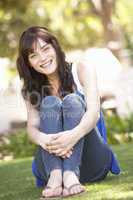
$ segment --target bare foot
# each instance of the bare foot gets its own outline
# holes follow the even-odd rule
[[[56,197],[61,195],[62,193],[62,171],[60,169],[56,169],[52,171],[51,172],[47,185],[42,192],[42,196],[45,197]]]
[[[86,190],[84,188],[80,183],[79,180],[75,173],[71,171],[66,171],[65,173],[64,171],[63,177],[63,181],[64,187],[63,192],[63,196],[66,196],[78,194]]]

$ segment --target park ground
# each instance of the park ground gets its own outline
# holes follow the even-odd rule
[[[78,197],[68,198],[68,200],[73,200],[71,199],[80,200],[133,200],[133,147],[132,149],[133,143],[127,143],[129,144],[124,144],[112,146],[113,149],[117,155],[122,170],[120,175],[118,176],[113,175],[110,173],[104,181],[98,183],[86,185],[87,193],[82,196]],[[32,159],[30,156],[29,158],[21,159],[17,159],[10,161],[1,161],[0,164],[0,200],[38,200],[41,194],[41,189],[37,189],[35,186],[34,178],[31,172],[31,163]]]

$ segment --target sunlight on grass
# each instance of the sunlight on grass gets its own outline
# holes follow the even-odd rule
[[[86,185],[87,193],[81,196],[77,196],[72,198],[66,198],[69,200],[75,199],[76,200],[132,200],[133,198],[133,176],[132,165],[133,161],[132,156],[133,154],[132,143],[127,144],[114,146],[113,147],[113,148],[117,154],[117,155],[119,159],[122,170],[121,174],[119,176],[115,176],[110,173],[109,174],[107,178],[103,181],[98,183],[92,184],[88,184]],[[27,158],[25,159],[18,159],[11,161],[0,162],[0,175],[2,182],[1,180],[0,187],[0,199],[3,200],[38,200],[41,194],[41,189],[36,189],[35,184],[34,178],[31,171],[31,164],[32,158]]]

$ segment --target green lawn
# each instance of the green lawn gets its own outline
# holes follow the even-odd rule
[[[133,200],[133,147],[133,143],[129,143],[131,144],[118,145],[113,147],[119,159],[122,170],[121,175],[117,176],[110,174],[108,176],[105,180],[99,183],[95,184],[88,185],[86,186],[88,193],[81,197],[78,197],[68,198],[68,200],[74,199],[78,200],[82,199],[83,200],[118,200]],[[41,189],[37,189],[35,186],[34,181],[34,177],[32,176],[31,169],[31,164],[32,158],[28,158],[24,159],[18,159],[13,161],[7,162],[8,161],[2,162],[0,162],[0,200],[35,200],[39,199],[41,193]]]

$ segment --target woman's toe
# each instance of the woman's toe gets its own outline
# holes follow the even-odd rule
[[[50,197],[54,195],[54,192],[52,188],[48,187],[47,189],[47,187],[43,190],[42,195],[44,197]]]
[[[48,197],[50,194],[50,189],[44,189],[42,192],[42,196],[44,197]]]
[[[71,188],[70,193],[71,195],[81,193],[83,190],[84,192],[84,189],[82,185],[75,185],[75,186]]]
[[[63,191],[63,196],[68,196],[69,194],[69,193],[68,189],[64,188]]]
[[[57,187],[59,188],[54,189],[53,194],[53,196],[60,196],[62,193],[62,187]]]
[[[70,193],[71,195],[79,193],[78,192],[78,187],[76,186],[74,187],[70,190]]]
[[[44,197],[53,197],[60,196],[62,193],[62,187],[60,186],[61,187],[53,188],[47,188],[43,190],[42,195]]]
[[[79,193],[83,190],[81,190],[81,186],[77,186],[76,191],[78,193]]]

